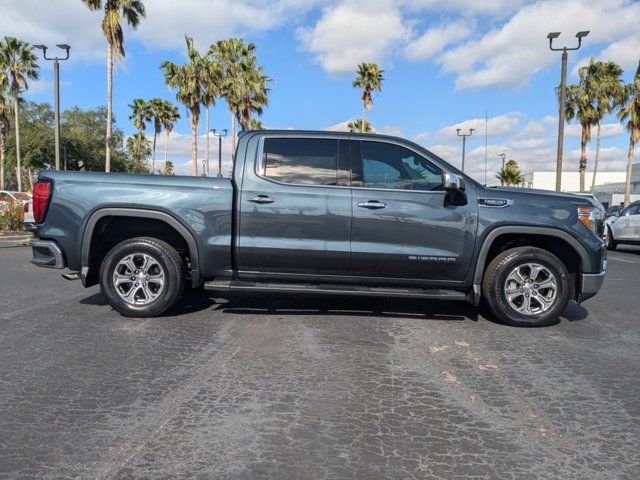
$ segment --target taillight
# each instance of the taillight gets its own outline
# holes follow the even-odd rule
[[[47,181],[39,181],[33,184],[33,215],[36,223],[41,223],[45,218],[51,194],[51,184]]]

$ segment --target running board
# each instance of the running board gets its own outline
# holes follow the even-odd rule
[[[230,280],[213,280],[204,283],[204,289],[214,291],[255,291],[289,293],[318,294],[375,296],[390,297],[404,297],[440,300],[459,300],[463,301],[467,299],[467,294],[461,291],[445,289],[402,288],[384,287],[377,287],[354,285],[313,284],[277,283]]]

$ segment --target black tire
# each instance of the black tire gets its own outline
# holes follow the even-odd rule
[[[180,299],[185,287],[185,266],[180,256],[173,247],[163,241],[154,238],[142,237],[137,237],[119,243],[109,251],[102,262],[99,275],[101,291],[108,303],[117,311],[124,316],[131,317],[152,317],[160,315],[173,306]],[[130,260],[140,263],[146,258],[150,258],[157,263],[149,271],[158,277],[162,276],[162,288],[159,281],[153,285],[147,276],[149,290],[140,291],[143,283],[126,282],[116,288],[115,281],[116,268],[119,268],[118,275],[129,276],[129,269],[121,263],[131,254]],[[133,293],[133,302],[149,302],[142,304],[132,303],[124,299],[122,295],[129,293],[128,284],[132,284],[130,288],[138,287],[138,291]],[[138,275],[145,275],[146,270],[141,269],[131,273],[131,280]],[[144,277],[136,278],[136,281],[144,281]],[[149,291],[152,295],[146,297],[145,291]]]
[[[607,241],[606,246],[607,250],[615,250],[617,246],[617,243],[614,238],[611,230],[607,225]]]
[[[490,263],[485,272],[482,287],[484,299],[491,312],[502,322],[513,326],[536,327],[551,325],[559,321],[559,317],[565,309],[571,297],[572,285],[569,274],[565,266],[556,256],[545,250],[534,247],[518,247],[506,251],[496,256]],[[554,299],[546,311],[542,311],[542,303],[534,298],[541,293],[536,290],[535,294],[527,294],[530,304],[538,306],[539,313],[522,314],[508,302],[505,291],[507,278],[518,266],[527,270],[525,264],[534,263],[546,268],[555,278],[556,287]],[[549,293],[548,289],[540,292]],[[524,295],[520,294],[523,302]],[[515,305],[519,308],[523,305]]]

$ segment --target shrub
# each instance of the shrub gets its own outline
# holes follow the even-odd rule
[[[24,205],[18,202],[11,201],[7,204],[5,204],[1,207],[0,222],[0,231],[20,231],[24,229]]]

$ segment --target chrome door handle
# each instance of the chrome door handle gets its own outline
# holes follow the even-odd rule
[[[362,202],[358,203],[358,207],[370,209],[382,209],[386,208],[386,204],[378,201],[376,200],[368,200],[370,201]]]
[[[253,197],[249,197],[247,200],[250,202],[260,204],[268,204],[273,203],[277,200],[271,198],[267,195],[258,195]]]

